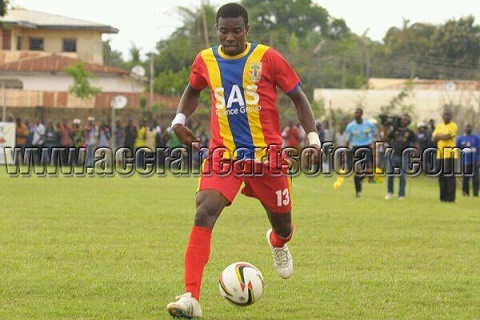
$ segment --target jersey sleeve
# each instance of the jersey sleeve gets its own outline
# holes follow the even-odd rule
[[[269,48],[268,53],[270,58],[270,62],[272,66],[273,78],[275,83],[281,90],[287,94],[292,94],[296,92],[300,87],[301,83],[299,78],[297,74],[288,62],[279,52],[272,48]]]
[[[201,56],[201,53],[198,53],[192,65],[190,73],[189,81],[189,85],[193,88],[197,90],[202,90],[208,86],[208,82],[207,80],[208,74],[206,66]]]

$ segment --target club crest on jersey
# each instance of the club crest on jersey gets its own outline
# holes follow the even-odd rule
[[[249,76],[249,81],[255,83],[260,81],[261,79],[262,67],[262,63],[260,62],[253,62],[249,67],[248,78]]]

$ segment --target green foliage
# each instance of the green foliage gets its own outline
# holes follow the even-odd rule
[[[125,69],[129,68],[128,67],[123,59],[122,54],[120,51],[114,50],[111,48],[110,40],[107,40],[103,41],[103,50],[104,64],[110,66]]]
[[[384,38],[384,46],[373,54],[375,67],[374,76],[401,78],[417,77],[432,79],[447,79],[451,78],[462,79],[477,79],[480,65],[480,26],[475,25],[474,17],[469,16],[454,20],[449,20],[445,24],[437,26],[421,23],[410,24],[408,20],[404,20],[404,25],[402,29],[391,27]]]
[[[407,19],[401,28],[393,27],[388,30],[382,43],[371,40],[367,35],[368,29],[362,36],[351,33],[347,24],[343,19],[331,17],[326,9],[309,0],[284,0],[270,1],[244,0],[240,2],[248,9],[250,20],[249,41],[263,43],[273,46],[289,61],[301,78],[306,95],[311,99],[315,88],[344,88],[359,89],[368,86],[369,77],[442,79],[446,78],[469,79],[478,79],[480,74],[480,27],[476,25],[473,16],[450,21],[438,26],[426,23],[412,23]],[[188,73],[193,60],[200,50],[206,48],[200,8],[191,8],[179,7],[178,11],[183,23],[170,37],[157,43],[158,52],[155,56],[155,91],[170,95],[172,87],[179,95],[188,82]],[[208,38],[211,46],[218,43],[215,32],[215,18],[216,8],[208,3],[205,7],[208,26]],[[279,105],[287,109],[290,103],[280,95]]]
[[[184,68],[175,73],[173,70],[168,70],[161,73],[155,78],[154,87],[155,92],[165,95],[178,95],[182,93],[186,87],[188,83],[190,69]]]
[[[7,8],[9,1],[7,0],[0,0],[0,16],[5,16],[7,12]]]
[[[139,104],[142,110],[144,110],[146,108],[147,102],[147,98],[145,96],[141,96],[139,99]]]
[[[101,92],[100,88],[92,86],[89,81],[90,79],[94,78],[94,74],[86,69],[86,62],[79,62],[71,66],[65,68],[65,72],[73,78],[74,82],[73,86],[69,86],[69,92],[81,99],[86,99],[96,95]]]

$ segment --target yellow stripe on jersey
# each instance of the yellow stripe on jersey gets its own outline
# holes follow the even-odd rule
[[[212,48],[201,51],[201,56],[207,67],[209,79],[210,79],[211,89],[213,92],[217,88],[223,88],[222,84],[219,66],[217,61],[214,55]],[[227,114],[223,112],[219,112],[217,117],[220,130],[220,135],[223,140],[223,144],[228,150],[232,152],[236,149],[228,119]],[[224,152],[224,158],[232,158],[230,152]],[[221,109],[212,110],[212,112],[226,108],[225,104]],[[223,91],[216,94],[224,95]]]
[[[267,46],[259,44],[258,45],[248,58],[245,65],[243,77],[243,86],[246,104],[246,107],[249,109],[247,113],[248,117],[248,121],[254,146],[258,149],[255,150],[255,159],[261,161],[266,154],[266,147],[267,147],[264,136],[258,108],[259,98],[257,91],[258,87],[256,83],[260,81],[261,73],[261,61],[265,52],[270,48]]]

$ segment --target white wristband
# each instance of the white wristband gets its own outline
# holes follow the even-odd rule
[[[314,145],[321,146],[321,143],[318,134],[315,132],[311,132],[307,134],[307,138],[310,146]]]
[[[173,128],[174,125],[178,124],[185,125],[186,118],[185,114],[181,113],[177,113],[171,124],[171,128]]]

